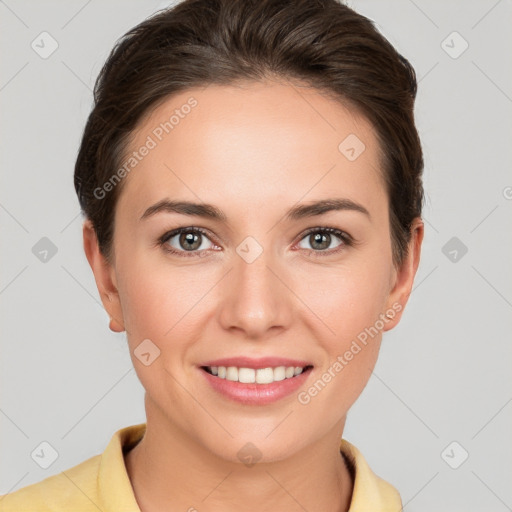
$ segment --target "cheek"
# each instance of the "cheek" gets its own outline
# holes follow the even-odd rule
[[[161,256],[156,257],[141,254],[134,256],[119,264],[121,278],[119,286],[124,320],[130,347],[132,352],[143,339],[151,339],[161,350],[162,362],[171,358],[180,358],[183,354],[182,349],[198,334],[205,316],[205,309],[211,299],[211,290],[219,279],[220,275],[211,268],[189,265],[180,266],[167,260]],[[176,350],[167,350],[170,345]]]
[[[305,278],[300,286],[300,294],[315,315],[325,323],[325,334],[322,338],[334,347],[344,343],[375,323],[379,316],[386,298],[386,285],[388,281],[388,271],[379,261],[369,264],[346,266],[309,268]]]
[[[387,297],[389,276],[391,264],[386,258],[378,257],[379,250],[372,255],[365,258],[347,260],[347,264],[329,267],[310,267],[306,279],[302,281],[300,293],[309,307],[322,322],[317,321],[318,342],[323,346],[326,358],[322,365],[324,370],[328,370],[337,375],[333,388],[341,387],[352,392],[345,395],[351,400],[356,398],[366,383],[376,362],[382,334],[382,322],[380,318]],[[332,366],[340,357],[343,368]]]
[[[355,402],[367,384],[377,360],[382,336],[382,332],[377,323],[385,296],[385,286],[387,275],[380,264],[376,262],[372,265],[353,266],[350,268],[317,268],[314,272],[310,271],[306,280],[302,281],[301,296],[307,298],[305,302],[321,322],[317,319],[309,326],[309,330],[315,329],[317,343],[322,346],[324,357],[317,371],[316,380],[298,396],[299,403],[307,406],[312,418],[318,417],[329,423],[337,422]]]
[[[179,400],[179,389],[169,384],[170,376],[166,374],[166,369],[174,374],[183,367],[187,346],[195,334],[193,328],[195,304],[208,291],[199,289],[197,283],[202,281],[190,276],[190,272],[183,269],[179,272],[157,264],[137,264],[136,260],[132,260],[130,269],[125,268],[125,276],[119,285],[127,338],[133,365],[140,381],[146,390],[153,396],[159,396],[166,400]],[[149,350],[152,360],[148,366],[138,357]],[[148,338],[153,344],[141,343]]]
[[[196,279],[184,278],[178,272],[147,266],[143,270],[135,266],[124,279],[122,289],[120,288],[124,319],[127,329],[131,334],[146,337],[152,336],[156,339],[164,339],[166,334],[171,330],[177,321],[185,315],[190,308],[192,299],[200,293]]]

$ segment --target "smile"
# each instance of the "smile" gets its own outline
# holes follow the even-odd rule
[[[224,397],[245,405],[267,405],[291,395],[304,386],[314,366],[308,365],[304,367],[285,366],[258,368],[253,368],[230,366],[202,366],[198,368],[212,389]]]
[[[292,378],[300,374],[305,370],[311,368],[311,366],[302,367],[284,366],[262,368],[258,369],[232,366],[227,367],[223,366],[206,366],[201,368],[210,374],[220,378],[235,382],[255,384],[268,384]]]

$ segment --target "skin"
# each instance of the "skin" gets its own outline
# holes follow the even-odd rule
[[[348,411],[366,385],[377,360],[383,332],[396,326],[411,292],[423,237],[423,222],[414,220],[408,256],[398,270],[392,262],[388,199],[379,167],[379,147],[371,124],[353,110],[311,88],[273,81],[231,86],[213,86],[187,90],[165,101],[146,117],[136,131],[130,150],[139,148],[156,127],[192,96],[199,102],[125,178],[115,215],[114,260],[109,264],[99,250],[94,231],[88,220],[83,225],[84,248],[114,332],[126,331],[133,364],[145,391],[147,430],[144,439],[124,457],[140,510],[147,512],[196,509],[202,511],[260,510],[315,511],[327,510],[348,511],[353,483],[338,450]],[[301,391],[309,389],[364,330],[394,305],[402,308],[307,405],[300,404],[296,392],[270,405],[240,405],[213,391],[197,368],[209,359],[234,356],[285,356],[310,361],[314,367]],[[227,222],[163,211],[143,221],[139,219],[148,207],[165,198],[210,203],[225,211]],[[172,228],[198,226],[210,232],[192,257],[169,254],[155,241]],[[326,198],[348,198],[364,206],[371,216],[347,209],[292,221],[283,218],[290,207]],[[305,229],[331,227],[347,232],[358,242],[353,246],[346,245],[334,234],[323,252]],[[352,132],[366,145],[358,159],[350,162],[337,147]],[[235,250],[247,236],[254,237],[264,250],[250,265]],[[160,356],[146,367],[133,353],[144,339],[149,339],[160,349]],[[262,453],[259,462],[251,467],[242,464],[236,453],[249,441]],[[166,243],[184,254],[189,246],[179,244],[179,234]]]

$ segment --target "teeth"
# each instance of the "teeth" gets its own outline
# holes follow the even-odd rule
[[[272,368],[271,367],[260,369],[244,368],[240,368],[232,366],[228,367],[220,366],[214,366],[210,367],[207,367],[212,374],[224,379],[232,381],[237,381],[243,383],[249,383],[268,384],[277,381],[292,378],[302,373],[303,369],[302,367],[287,367],[283,366]]]
[[[254,383],[256,378],[256,371],[255,369],[245,368],[241,368],[237,370],[235,367],[236,373],[236,379],[230,379],[233,380],[237,380],[242,383]]]
[[[260,369],[256,371],[256,382],[260,384],[271,383],[274,381],[274,371],[273,369],[269,367],[269,368]]]
[[[286,368],[283,366],[279,366],[281,367],[276,367],[274,370],[274,381],[281,381],[285,379],[285,374]]]

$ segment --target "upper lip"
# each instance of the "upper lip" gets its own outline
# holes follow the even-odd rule
[[[200,366],[217,366],[230,367],[228,366],[258,369],[270,367],[277,367],[281,366],[288,367],[300,367],[313,366],[308,361],[285,358],[277,357],[272,357],[252,358],[243,356],[241,357],[234,357],[211,360],[204,363]]]

